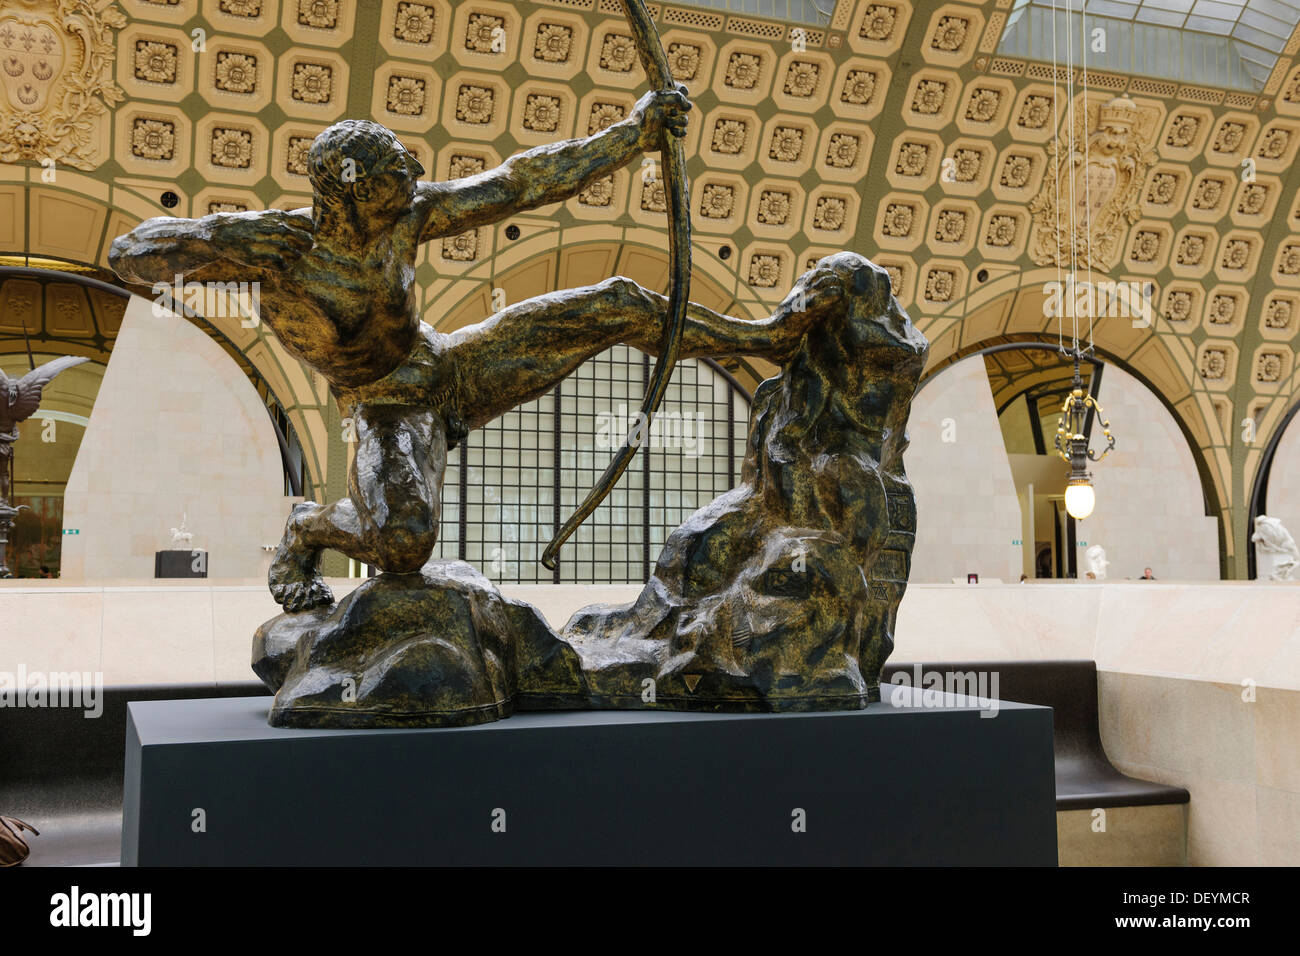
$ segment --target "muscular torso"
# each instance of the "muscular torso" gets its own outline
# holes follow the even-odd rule
[[[414,281],[416,227],[404,220],[365,250],[340,249],[320,242],[281,271],[266,270],[261,277],[261,318],[269,325],[286,349],[322,374],[336,389],[357,387],[379,380],[401,365],[417,341],[419,326]],[[299,212],[289,213],[269,209],[265,215],[300,216]]]

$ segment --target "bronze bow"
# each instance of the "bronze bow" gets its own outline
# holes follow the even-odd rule
[[[689,297],[690,255],[689,185],[686,174],[685,153],[683,140],[664,130],[661,143],[669,233],[669,305],[659,357],[641,407],[641,417],[632,432],[643,440],[649,436],[650,423],[663,397],[679,353]],[[591,515],[614,487],[635,456],[638,444],[629,436],[583,502],[555,534],[542,555],[542,564],[553,571],[556,567],[558,550],[587,517]],[[653,88],[665,91],[677,89],[657,30],[643,0],[620,0],[637,45],[643,67]]]

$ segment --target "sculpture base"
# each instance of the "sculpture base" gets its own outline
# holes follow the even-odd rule
[[[878,682],[865,680],[839,626],[813,627],[737,651],[731,636],[713,627],[703,636],[697,615],[653,598],[663,590],[650,585],[637,603],[621,608],[594,606],[580,610],[566,631],[573,643],[556,636],[536,607],[505,598],[488,579],[466,562],[440,560],[427,563],[418,574],[379,573],[334,604],[306,612],[282,614],[260,626],[254,638],[252,669],[276,696],[268,721],[275,727],[357,728],[464,727],[508,717],[517,711],[603,708],[744,712],[856,710],[880,699]],[[618,633],[630,621],[645,623],[652,618],[664,626],[646,626],[650,639]],[[840,621],[839,605],[825,605],[824,621]],[[683,651],[683,632],[692,638],[692,648]]]
[[[982,719],[977,707],[922,708],[920,694],[907,689],[904,706],[878,702],[858,711],[778,715],[669,713],[660,711],[532,713],[474,727],[375,731],[281,730],[266,725],[266,698],[139,702],[129,704],[122,862],[126,865],[1051,865],[1057,862],[1051,709],[1003,702],[995,719]],[[194,832],[200,816],[207,832]]]
[[[299,614],[282,614],[261,626],[255,635],[252,667],[276,696],[268,721],[274,726],[354,728],[466,726],[506,718],[517,708],[582,707],[588,695],[578,655],[554,635],[535,607],[505,599],[487,578],[463,561],[435,561],[413,574],[383,573],[366,581],[336,604]]]
[[[208,578],[207,552],[200,550],[178,549],[169,549],[155,552],[155,579],[184,578]]]

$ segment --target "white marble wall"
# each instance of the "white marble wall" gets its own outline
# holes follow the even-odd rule
[[[1018,580],[1022,567],[1021,536],[1021,512],[982,357],[972,357],[944,370],[918,394],[913,404],[908,429],[911,442],[903,463],[916,492],[918,529],[910,579],[914,582],[950,582],[955,576],[964,580],[967,572],[977,572],[981,579]]]
[[[1236,866],[1295,866],[1300,864],[1300,756],[1297,741],[1300,730],[1300,692],[1265,686],[1253,689],[1251,700],[1239,682],[1220,682],[1103,670],[1098,676],[1102,738],[1109,758],[1120,771],[1136,777],[1185,787],[1191,795],[1187,819],[1187,856],[1189,865]]]
[[[1204,498],[1193,458],[1185,438],[1166,409],[1144,385],[1116,365],[1105,366],[1099,398],[1118,441],[1115,449],[1101,462],[1091,467],[1097,503],[1093,515],[1077,525],[1082,574],[1084,543],[1104,546],[1109,564],[1107,572],[1110,579],[1139,578],[1148,565],[1160,580],[1217,580],[1220,574],[1217,520],[1205,514]],[[1092,444],[1095,451],[1105,446],[1100,427],[1094,426]]]
[[[1300,692],[1300,583],[1212,582],[1193,583],[1046,581],[1004,586],[910,585],[899,609],[894,659],[908,661],[1095,659],[1100,669],[1237,684],[1248,679],[1258,686]]]
[[[1300,584],[1254,583],[1169,584],[1136,582],[1045,582],[985,586],[913,584],[909,587],[899,610],[894,659],[909,661],[1095,659],[1102,669],[1232,684],[1248,679],[1260,686],[1300,692]],[[94,587],[25,579],[0,582],[0,668],[104,670],[106,683],[136,683],[147,678],[171,682],[251,679],[246,659],[254,627],[279,613],[263,582],[111,582]],[[504,595],[534,604],[556,629],[576,610],[590,603],[632,601],[641,590],[637,585],[506,585],[500,586]],[[337,597],[349,592],[361,579],[330,579]],[[177,641],[191,648],[169,659],[165,649]],[[213,668],[215,659],[239,666]]]
[[[265,406],[241,370],[215,342],[189,323],[171,315],[155,316],[150,301],[132,296],[65,491],[64,527],[80,531],[64,538],[62,577],[69,582],[153,578],[155,552],[170,545],[169,529],[178,525],[186,512],[195,547],[208,551],[209,574],[221,578],[262,577],[269,559],[260,546],[278,542],[291,502],[283,496],[283,475],[278,444]]]
[[[1114,766],[1133,776],[1188,788],[1192,798],[1187,813],[1187,862],[1192,865],[1300,865],[1300,584],[1232,583],[1171,584],[1134,582],[1038,583],[1000,587],[910,586],[900,609],[894,659],[902,661],[985,661],[1067,658],[1096,660],[1099,671],[1100,728],[1103,745]]]

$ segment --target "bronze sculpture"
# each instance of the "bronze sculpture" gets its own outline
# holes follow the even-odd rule
[[[316,200],[312,209],[215,214],[196,220],[162,217],[149,220],[113,242],[109,261],[122,279],[139,284],[170,283],[176,274],[190,281],[259,282],[262,318],[289,352],[326,377],[344,413],[356,424],[357,446],[347,499],[325,505],[306,502],[296,507],[272,563],[269,580],[274,598],[289,612],[332,604],[332,595],[318,572],[321,552],[328,547],[386,571],[412,574],[426,563],[436,543],[442,475],[447,453],[466,432],[539,395],[610,342],[609,309],[627,313],[629,289],[609,284],[515,304],[474,327],[447,336],[417,318],[413,262],[422,243],[507,218],[517,212],[567,199],[657,142],[664,128],[681,137],[689,104],[679,91],[644,96],[628,118],[588,138],[533,149],[481,174],[442,184],[419,181],[423,168],[389,130],[370,121],[344,120],[318,135],[309,152],[309,173]]]
[[[590,607],[575,614],[561,634],[579,652],[596,707],[643,707],[650,687],[657,705],[683,709],[822,710],[859,707],[879,698],[879,673],[892,649],[893,621],[906,583],[915,526],[915,502],[903,468],[907,415],[929,347],[892,296],[888,273],[858,255],[848,252],[826,257],[801,278],[771,321],[786,328],[799,307],[814,318],[795,352],[782,360],[782,374],[762,383],[755,394],[741,484],[694,513],[666,542],[651,579],[636,602],[623,608]]]
[[[343,121],[319,135],[309,151],[312,209],[149,220],[113,243],[109,262],[127,282],[258,281],[263,318],[288,351],[324,375],[358,439],[346,500],[296,505],[270,568],[269,587],[286,612],[258,629],[253,668],[277,694],[270,722],[287,726],[459,725],[506,717],[514,708],[663,705],[755,709],[866,706],[876,688],[907,566],[914,508],[902,469],[903,427],[927,346],[892,298],[887,274],[854,253],[829,257],[807,272],[770,319],[742,321],[685,301],[689,254],[681,148],[689,104],[681,90],[659,90],[643,96],[628,119],[592,136],[530,150],[485,173],[448,183],[419,182],[422,168],[386,128],[366,121]],[[783,366],[783,374],[760,387],[742,485],[701,511],[673,536],[642,599],[629,609],[589,609],[574,618],[561,641],[533,607],[503,598],[482,575],[462,562],[432,561],[447,452],[471,430],[548,391],[587,359],[620,342],[661,357],[642,409],[653,413],[676,357],[755,355]],[[589,288],[560,291],[508,306],[480,324],[445,335],[417,319],[413,262],[420,244],[567,198],[649,148],[661,150],[670,187],[670,254],[675,280],[667,298],[618,276]],[[337,604],[317,569],[327,547],[382,570]],[[642,0],[624,0],[651,81],[667,83],[667,67]],[[545,553],[547,561],[628,464],[636,446],[629,442]],[[796,577],[811,569],[805,590],[797,592],[781,563]],[[645,695],[646,680],[665,682],[658,694]]]
[[[627,608],[591,607],[578,612],[558,637],[534,607],[502,597],[485,577],[462,561],[430,561],[415,575],[380,574],[334,605],[279,617],[261,626],[254,643],[254,670],[277,695],[271,722],[287,726],[455,725],[497,719],[518,709],[655,707],[694,710],[819,710],[860,708],[879,698],[879,672],[892,648],[892,625],[906,582],[915,525],[915,502],[902,465],[907,414],[929,347],[891,295],[889,274],[855,253],[825,257],[804,276],[769,319],[753,322],[725,318],[692,303],[682,346],[683,357],[751,354],[782,364],[782,373],[759,386],[752,411],[749,450],[739,486],[698,511],[670,537],[640,598]],[[664,312],[664,297],[612,279],[607,313],[599,320],[614,340],[653,350],[653,317]],[[557,312],[587,292],[573,290],[544,297]]]

